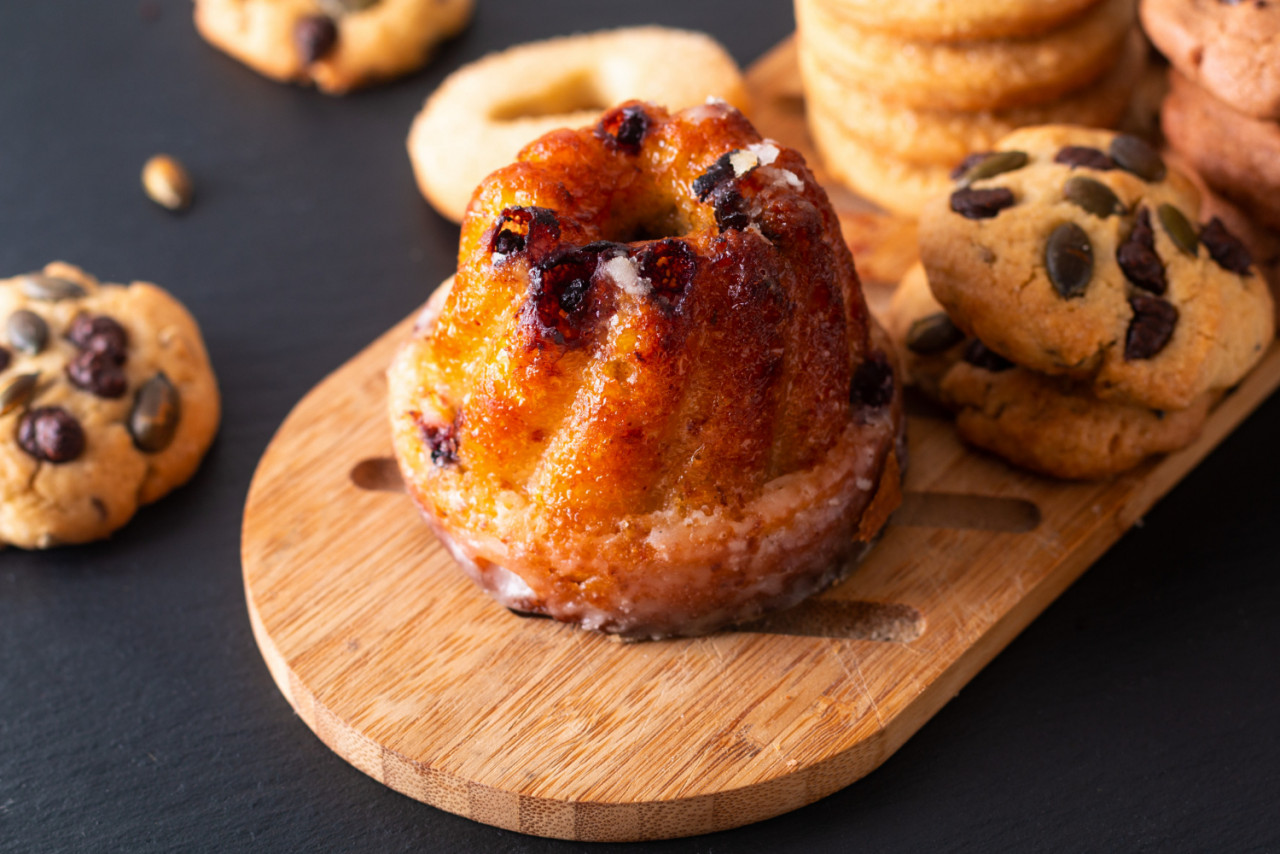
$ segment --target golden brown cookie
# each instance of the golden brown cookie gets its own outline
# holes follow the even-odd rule
[[[807,51],[841,83],[874,92],[885,100],[918,109],[951,110],[1003,110],[1047,102],[1079,89],[1098,79],[1118,61],[1135,16],[1132,0],[1105,0],[1062,28],[1037,38],[944,44],[912,43],[855,27],[832,16],[821,0],[796,0],[797,25],[802,53]]]
[[[1161,122],[1169,146],[1188,161],[1213,189],[1233,200],[1272,228],[1280,229],[1280,122],[1257,119],[1234,110],[1175,71],[1170,71],[1170,92],[1164,102]]]
[[[959,326],[1005,357],[1036,371],[1088,382],[1100,398],[1160,409],[1183,409],[1208,390],[1232,386],[1256,363],[1274,335],[1270,294],[1244,246],[1217,221],[1196,225],[1199,197],[1187,178],[1167,167],[1155,151],[1133,136],[1065,126],[1022,129],[1000,142],[995,153],[974,156],[952,191],[929,202],[921,215],[921,255],[933,292]]]
[[[437,211],[451,220],[460,221],[474,189],[489,173],[511,161],[525,144],[556,128],[580,126],[594,122],[605,109],[628,98],[644,99],[676,110],[718,98],[746,111],[750,103],[740,69],[725,49],[706,34],[660,27],[633,27],[564,37],[520,45],[482,58],[455,71],[434,91],[414,120],[407,144],[420,190]]]
[[[51,263],[42,271],[0,281],[0,458],[0,541],[30,549],[103,538],[127,522],[140,505],[155,501],[191,477],[216,433],[220,408],[217,386],[198,328],[186,310],[166,292],[152,284],[104,285],[71,264]]]
[[[1096,4],[1099,0],[983,0],[979,2],[956,2],[952,0],[901,0],[894,2],[879,0],[821,0],[832,14],[860,28],[879,31],[905,40],[946,42],[1030,37],[1062,26]]]
[[[799,57],[809,105],[836,119],[860,143],[912,164],[953,166],[971,152],[991,149],[1000,139],[1020,127],[1068,122],[1093,127],[1114,127],[1122,117],[1146,63],[1147,45],[1141,34],[1133,32],[1119,61],[1098,81],[1057,101],[1004,111],[954,111],[914,109],[887,101],[878,94],[839,82],[820,65],[811,53],[802,52]]]
[[[1280,4],[1270,0],[1141,0],[1141,20],[1152,41],[1178,71],[1238,111],[1258,118],[1280,119]]]
[[[956,412],[956,427],[962,438],[1023,468],[1063,479],[1096,479],[1110,477],[1132,468],[1152,456],[1180,449],[1198,438],[1214,395],[1206,392],[1182,410],[1161,411],[1098,399],[1087,385],[1065,378],[1040,374],[1002,359],[956,327],[930,292],[923,266],[917,265],[907,274],[893,298],[887,325],[897,345],[908,381]]]
[[[195,25],[207,41],[270,78],[285,82],[312,83],[325,92],[337,94],[405,74],[424,65],[436,43],[459,32],[468,22],[474,0],[194,0]]]

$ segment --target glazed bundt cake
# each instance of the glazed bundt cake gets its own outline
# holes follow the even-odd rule
[[[867,311],[852,260],[829,202],[799,154],[761,137],[738,111],[718,101],[672,114],[650,103],[628,102],[610,111],[591,129],[554,131],[524,148],[517,162],[490,175],[475,191],[463,223],[457,274],[432,300],[389,372],[395,450],[409,491],[439,538],[474,579],[504,606],[634,638],[700,634],[793,604],[841,577],[871,542],[899,500],[902,414],[890,351]]]

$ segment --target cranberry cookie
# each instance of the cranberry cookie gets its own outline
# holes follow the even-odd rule
[[[958,328],[931,294],[923,266],[917,265],[906,275],[894,296],[887,319],[889,330],[899,348],[907,380],[956,412],[956,428],[962,439],[1029,470],[1064,479],[1099,479],[1113,476],[1133,468],[1151,456],[1183,448],[1198,438],[1214,395],[1202,394],[1185,409],[1164,411],[1098,399],[1087,385],[1067,378],[1044,375],[1007,361]]]
[[[1242,244],[1216,219],[1198,226],[1199,195],[1186,177],[1168,168],[1151,146],[1132,136],[1063,125],[1019,130],[1002,141],[995,151],[972,156],[958,171],[954,190],[927,203],[920,220],[921,255],[933,293],[960,327],[1003,356],[1038,372],[1072,378],[1092,387],[1099,398],[1157,409],[1184,409],[1209,390],[1232,386],[1257,362],[1274,333],[1270,292]]]
[[[1152,41],[1178,71],[1238,111],[1260,118],[1280,119],[1280,3],[1267,0],[1142,0],[1140,11],[1143,24]]]
[[[152,284],[104,285],[74,266],[54,262],[38,272],[0,281],[0,489],[0,541],[29,549],[101,539],[127,522],[139,506],[156,500],[191,477],[212,440],[219,420],[219,392],[199,331],[188,312],[166,292]]]
[[[195,25],[207,41],[270,78],[285,82],[313,83],[325,92],[336,94],[408,73],[424,64],[436,43],[459,32],[468,22],[474,0],[194,0]]]

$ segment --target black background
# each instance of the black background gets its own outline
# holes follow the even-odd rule
[[[424,96],[456,65],[511,43],[604,26],[655,22],[707,30],[747,64],[791,30],[787,2],[481,2],[474,24],[424,72],[388,87],[340,100],[268,82],[203,44],[193,30],[187,0],[152,3],[162,14],[150,21],[134,0],[1,0],[0,5],[0,275],[9,276],[64,258],[107,280],[151,279],[171,289],[200,318],[225,395],[221,434],[195,480],[104,543],[37,554],[0,552],[0,851],[560,851],[615,848],[542,840],[483,826],[407,799],[354,770],[320,743],[276,691],[250,635],[241,586],[238,531],[243,501],[257,458],[286,413],[307,389],[420,303],[453,267],[457,230],[434,214],[416,193],[402,140]],[[1279,397],[1266,404],[896,755],[870,777],[806,809],[738,831],[627,849],[689,852],[864,850],[1280,850],[1280,581],[1274,530],[1280,504]],[[199,187],[196,207],[178,218],[147,202],[137,182],[142,161],[161,150],[185,160]]]

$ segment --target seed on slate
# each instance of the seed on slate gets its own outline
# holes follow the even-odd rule
[[[1064,198],[1086,211],[1104,219],[1112,215],[1123,214],[1127,210],[1112,190],[1103,183],[1084,176],[1074,176],[1065,183],[1063,190]]]
[[[984,189],[964,188],[951,193],[950,206],[953,211],[967,218],[976,220],[996,217],[1001,210],[1012,206],[1016,202],[1012,193],[1008,188],[990,188]]]
[[[26,405],[30,400],[35,390],[40,373],[34,372],[17,376],[10,382],[0,394],[0,416],[4,415],[16,408]]]
[[[1126,134],[1120,134],[1114,138],[1110,146],[1109,154],[1119,167],[1149,182],[1160,181],[1166,176],[1166,166],[1158,153],[1148,144],[1137,137]]]
[[[1182,251],[1194,257],[1197,253],[1199,242],[1194,228],[1182,212],[1172,205],[1165,203],[1159,206],[1157,213],[1160,223],[1174,244]]]
[[[948,349],[957,344],[964,338],[963,332],[957,328],[945,312],[938,312],[914,321],[908,330],[905,341],[907,347],[913,352],[924,355],[938,353]]]
[[[324,57],[331,52],[337,41],[338,33],[334,21],[326,15],[309,15],[298,20],[295,26],[294,34],[295,44],[303,63],[309,65]]]
[[[123,364],[127,359],[128,332],[114,319],[104,315],[92,316],[82,312],[74,318],[67,333],[67,338],[80,349],[96,352],[111,356],[117,364]]]
[[[643,107],[635,104],[625,107],[611,110],[601,117],[594,130],[594,135],[606,143],[608,147],[631,154],[638,153],[649,125],[649,118]]]
[[[7,369],[11,361],[11,353],[5,348],[0,346],[0,371],[3,371]]]
[[[47,301],[53,301],[85,297],[87,292],[81,285],[62,278],[38,273],[32,273],[23,277],[20,282],[20,286],[23,293],[30,298]]]
[[[1020,151],[997,151],[989,154],[971,165],[957,180],[957,187],[962,188],[967,187],[976,181],[1019,169],[1026,165],[1028,158],[1027,153]]]
[[[144,189],[149,198],[166,209],[177,211],[187,208],[193,199],[194,186],[189,174],[180,162],[168,155],[157,154],[146,161],[141,174],[141,178]]]
[[[66,372],[73,385],[96,396],[108,399],[120,398],[127,390],[127,380],[113,354],[90,350],[83,350],[67,365]]]
[[[1158,353],[1169,343],[1179,316],[1177,308],[1165,300],[1142,294],[1136,294],[1128,300],[1134,314],[1127,331],[1124,356],[1126,360],[1149,359]]]
[[[1060,164],[1067,165],[1073,168],[1081,167],[1104,171],[1116,168],[1116,163],[1103,152],[1095,148],[1083,146],[1067,146],[1059,150],[1053,162]]]
[[[894,377],[892,368],[883,352],[875,351],[866,358],[854,372],[850,387],[850,401],[855,405],[873,408],[885,407],[892,401],[894,390]]]
[[[1249,275],[1252,264],[1252,258],[1246,246],[1228,230],[1216,215],[1203,227],[1200,237],[1212,259],[1225,270],[1242,275]]]
[[[37,314],[29,310],[22,309],[14,312],[9,318],[7,324],[7,332],[9,340],[13,347],[19,351],[31,355],[37,354],[43,350],[48,339],[48,327],[45,321]]]
[[[42,461],[54,463],[68,462],[80,456],[84,449],[85,439],[81,425],[69,412],[59,407],[42,407],[31,410],[24,414],[19,424],[17,437],[20,447],[31,456]]]
[[[135,396],[134,404],[129,417],[128,426],[136,447],[145,452],[156,453],[163,450],[172,442],[181,414],[181,403],[178,391],[161,371],[141,386]]]
[[[1092,245],[1086,232],[1077,224],[1069,222],[1060,225],[1052,232],[1046,244],[1045,255],[1046,270],[1051,283],[1061,297],[1068,299],[1083,295],[1092,277],[1093,267],[1093,256]]]
[[[1128,280],[1136,286],[1158,295],[1166,292],[1167,284],[1164,267],[1154,248],[1154,234],[1151,226],[1149,210],[1145,207],[1138,210],[1133,229],[1123,243],[1118,247],[1116,255],[1118,264]]]
[[[974,339],[966,348],[963,358],[968,363],[976,367],[992,372],[999,372],[1013,368],[1014,363],[988,348],[979,339]]]

